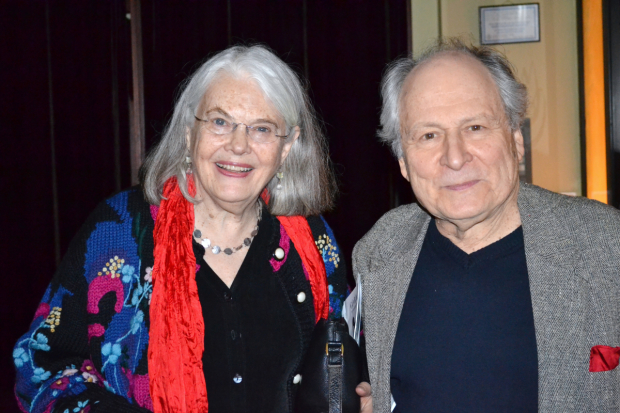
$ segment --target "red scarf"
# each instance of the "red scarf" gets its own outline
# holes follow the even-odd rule
[[[148,362],[150,389],[155,413],[181,413],[208,412],[207,393],[202,364],[202,356],[204,349],[204,322],[195,279],[196,263],[192,245],[192,235],[194,223],[194,206],[184,198],[179,188],[176,178],[172,177],[165,183],[163,194],[165,199],[161,201],[155,224],[154,239],[153,293],[151,299]],[[306,219],[300,216],[285,217],[277,216],[294,244],[308,274],[314,301],[316,320],[327,318],[329,310],[329,299],[324,263],[318,250]],[[188,192],[194,197],[196,190],[192,177],[188,181]]]

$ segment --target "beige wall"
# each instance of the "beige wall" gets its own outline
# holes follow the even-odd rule
[[[540,7],[540,25],[541,41],[534,43],[508,44],[495,46],[504,53],[516,68],[518,78],[527,85],[530,96],[530,107],[528,115],[531,119],[533,183],[553,191],[581,194],[578,63],[576,0],[538,0]],[[464,36],[479,45],[479,6],[507,5],[506,0],[412,0],[412,30],[414,54],[418,53],[438,35],[449,36]]]

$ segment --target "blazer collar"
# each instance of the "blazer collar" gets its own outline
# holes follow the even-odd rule
[[[554,211],[561,199],[558,195],[534,186],[521,183],[518,202],[523,230],[526,255],[528,262],[528,271],[536,273],[541,269],[537,264],[543,262],[547,265],[551,265],[568,268],[572,268],[579,262],[580,252],[566,228],[570,226],[566,221],[567,217],[561,216]]]
[[[565,229],[568,224],[553,211],[560,199],[558,195],[534,186],[521,183],[518,198],[518,205],[523,229],[526,254],[526,258],[538,257],[547,264],[552,264],[562,267],[571,267],[579,262],[580,252],[573,240]],[[416,263],[431,217],[416,204],[411,204],[404,207],[394,215],[394,220],[402,221],[402,226],[395,225],[390,229],[394,232],[389,235],[390,241],[381,244],[368,247],[375,249],[374,262],[367,262],[367,268],[363,264],[361,269],[368,269],[371,265],[375,270],[382,266],[396,267],[397,263],[405,266],[395,272],[410,275]],[[528,262],[528,271],[537,271],[536,265],[531,266]]]

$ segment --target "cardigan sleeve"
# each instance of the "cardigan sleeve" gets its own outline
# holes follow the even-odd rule
[[[117,259],[114,264],[116,277],[110,274],[98,275],[105,268],[113,268],[109,263],[97,262],[97,251],[105,250],[105,255],[123,253],[122,248],[114,249],[118,227],[124,221],[110,203],[103,202],[91,215],[70,245],[68,251],[46,291],[36,311],[28,332],[19,339],[14,348],[13,357],[16,370],[16,381],[15,392],[20,410],[31,412],[148,412],[137,404],[131,394],[123,394],[118,390],[129,388],[128,383],[132,377],[131,370],[135,370],[124,358],[128,347],[123,340],[109,344],[104,338],[106,331],[114,322],[113,318],[128,302],[125,298],[131,289],[140,284],[134,278],[136,256]],[[127,333],[140,333],[134,325],[135,317],[128,324]],[[114,369],[101,369],[112,364],[120,368]]]
[[[330,305],[329,314],[329,319],[336,319],[342,317],[342,307],[347,296],[348,296],[348,291],[346,265],[345,261],[341,255],[341,251],[330,227],[322,216],[316,217],[312,216],[308,218],[308,222],[313,234],[318,249],[323,259],[325,266],[328,284]]]

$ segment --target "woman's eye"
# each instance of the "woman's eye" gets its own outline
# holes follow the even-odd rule
[[[216,118],[211,121],[217,126],[225,126],[227,125],[227,121],[221,118]]]
[[[256,126],[252,127],[258,132],[267,134],[271,132],[271,129],[267,126]]]
[[[423,139],[425,140],[429,140],[435,138],[435,134],[433,133],[427,133],[423,135]]]

